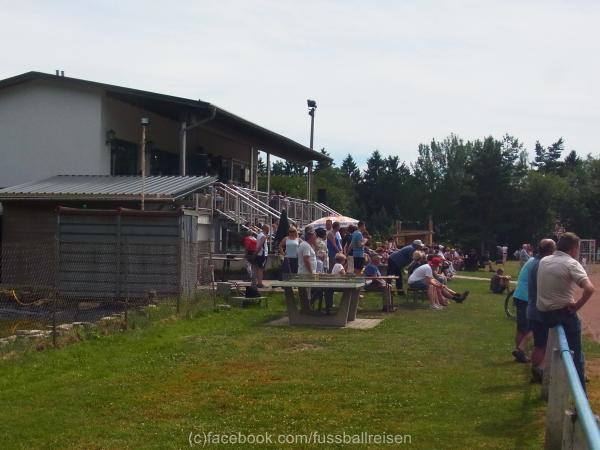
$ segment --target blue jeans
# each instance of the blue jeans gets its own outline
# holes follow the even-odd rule
[[[394,275],[399,277],[396,280],[396,287],[398,291],[404,290],[403,289],[403,271],[406,265],[401,265],[403,266],[396,265],[393,261],[389,260],[388,261],[388,270],[387,274],[390,275]]]
[[[560,324],[563,326],[568,344],[570,349],[573,353],[573,360],[582,385],[585,391],[585,366],[584,355],[582,351],[581,338],[581,323],[576,313],[572,312],[565,308],[562,309],[549,311],[540,311],[540,317],[543,324],[550,328]]]

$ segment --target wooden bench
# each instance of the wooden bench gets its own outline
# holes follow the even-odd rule
[[[420,300],[422,302],[428,300],[427,291],[428,290],[419,289],[415,289],[408,287],[406,296],[407,300],[411,300],[415,303]]]

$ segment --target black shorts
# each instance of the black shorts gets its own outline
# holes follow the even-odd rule
[[[266,256],[256,255],[251,263],[261,269],[264,269],[266,266],[267,258]]]
[[[516,308],[516,314],[517,330],[520,332],[527,332],[531,330],[529,321],[526,316],[526,312],[528,303],[525,301],[520,300],[516,298],[513,298],[514,303]]]
[[[545,348],[547,344],[549,329],[543,322],[536,320],[530,320],[530,327],[533,333],[533,338],[534,346],[540,348]]]
[[[362,270],[364,266],[364,257],[353,257],[354,263],[354,269],[357,270]]]

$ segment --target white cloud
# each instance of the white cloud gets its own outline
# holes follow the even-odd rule
[[[596,57],[600,46],[599,3],[583,1],[437,1],[402,2],[314,1],[303,2],[265,0],[173,3],[140,1],[116,2],[1,2],[0,26],[3,62],[0,73],[3,78],[29,70],[49,71],[62,67],[71,76],[206,100],[301,142],[308,143],[309,123],[305,102],[307,97],[318,100],[315,147],[325,147],[339,159],[350,151],[360,162],[375,149],[410,160],[415,158],[417,144],[455,132],[467,139],[512,132],[531,148],[537,138],[548,144],[563,135],[568,147],[584,153],[598,153],[594,130],[600,118],[598,85],[600,62]]]

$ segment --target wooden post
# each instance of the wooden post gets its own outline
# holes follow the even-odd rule
[[[428,236],[427,241],[428,246],[432,246],[433,242],[433,222],[431,214],[428,219],[428,228],[429,232]]]

